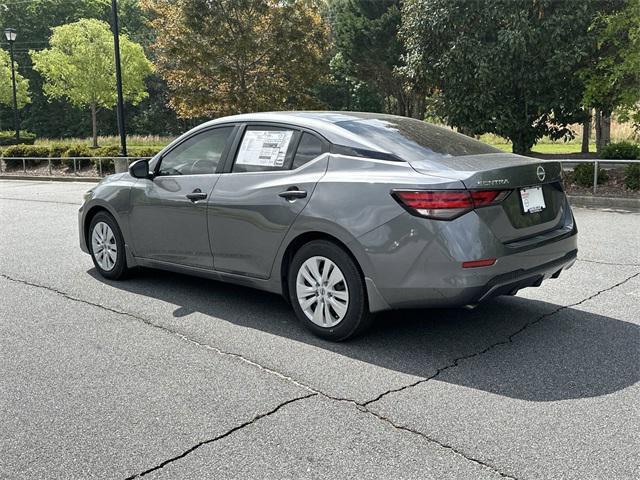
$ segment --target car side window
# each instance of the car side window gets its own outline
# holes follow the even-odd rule
[[[324,146],[321,140],[314,135],[307,133],[303,133],[293,160],[292,169],[296,169],[298,168],[322,154],[324,150]]]
[[[276,127],[249,126],[245,131],[237,151],[232,173],[245,172],[278,171],[287,170],[292,148],[295,144],[294,137],[297,132],[291,129]]]
[[[187,175],[210,174],[215,173],[227,143],[229,140],[234,127],[223,127],[205,131],[189,138],[174,148],[161,158],[158,175]]]

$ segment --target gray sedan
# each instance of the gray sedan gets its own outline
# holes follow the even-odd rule
[[[79,213],[81,249],[91,255],[97,272],[109,279],[122,279],[137,266],[165,269],[244,285],[280,294],[290,302],[299,320],[316,334],[329,340],[342,341],[366,329],[374,312],[397,308],[474,306],[497,295],[513,295],[522,288],[539,286],[544,279],[557,278],[577,257],[577,228],[562,185],[560,164],[505,153],[463,135],[418,120],[387,115],[343,112],[282,112],[239,115],[210,121],[182,135],[149,161],[143,159],[131,165],[128,172],[107,177],[87,193]]]

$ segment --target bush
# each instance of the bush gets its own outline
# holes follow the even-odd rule
[[[624,176],[624,183],[626,187],[632,190],[636,190],[640,189],[640,164],[630,164],[625,167]]]
[[[49,145],[49,156],[52,158],[59,158],[64,156],[65,152],[69,149],[69,145],[67,144],[53,144]]]
[[[49,157],[49,148],[45,146],[38,146],[22,144],[17,145],[12,145],[3,149],[3,157],[7,169],[22,169],[23,163],[21,159],[11,159],[11,157],[26,157],[45,158]],[[27,160],[28,165],[31,166],[37,165],[41,162],[38,160]]]
[[[119,147],[111,145],[99,148],[93,151],[93,156],[100,157],[115,157],[119,156]],[[92,162],[97,171],[100,171],[100,162],[102,165],[102,174],[109,174],[115,172],[115,167],[113,159],[105,159],[101,160],[92,160]]]
[[[147,147],[143,146],[141,147],[132,147],[128,148],[128,157],[152,157],[162,150],[163,147]]]
[[[640,145],[629,142],[623,141],[624,142],[612,143],[602,148],[601,157],[604,159],[636,159],[640,158]]]
[[[93,150],[86,145],[82,144],[78,144],[74,145],[69,145],[66,151],[60,156],[65,157],[89,157],[93,156]],[[92,162],[89,160],[76,160],[76,166],[77,170],[88,167]],[[63,159],[62,164],[70,169],[74,169],[74,159],[64,160]]]
[[[0,131],[0,146],[6,146],[20,144],[29,145],[33,145],[36,139],[36,135],[30,132],[20,130],[20,143],[16,142],[15,135],[15,131]]]
[[[573,173],[575,182],[579,185],[587,187],[593,186],[594,167],[594,163],[584,163],[576,166]],[[598,184],[602,184],[608,182],[609,176],[606,170],[599,168],[598,171]]]

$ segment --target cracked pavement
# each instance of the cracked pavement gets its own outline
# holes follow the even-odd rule
[[[7,181],[0,184],[0,478],[285,478],[624,479],[639,478],[640,370],[640,214],[575,209],[580,235],[580,260],[557,280],[484,305],[474,310],[395,311],[381,315],[368,335],[346,344],[330,344],[315,338],[299,327],[286,304],[279,297],[235,286],[163,272],[144,270],[126,282],[108,282],[97,276],[90,259],[77,246],[76,208],[89,184]]]

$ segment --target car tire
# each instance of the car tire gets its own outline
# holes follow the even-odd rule
[[[303,245],[295,254],[290,265],[287,281],[291,304],[300,322],[319,337],[333,341],[342,341],[360,334],[369,327],[372,319],[368,306],[365,283],[356,263],[346,251],[336,244],[325,240],[316,240]]]
[[[111,214],[101,211],[94,216],[91,221],[89,226],[87,238],[87,244],[95,267],[102,277],[113,280],[117,280],[125,278],[129,272],[126,261],[125,243],[120,229],[115,219]]]

